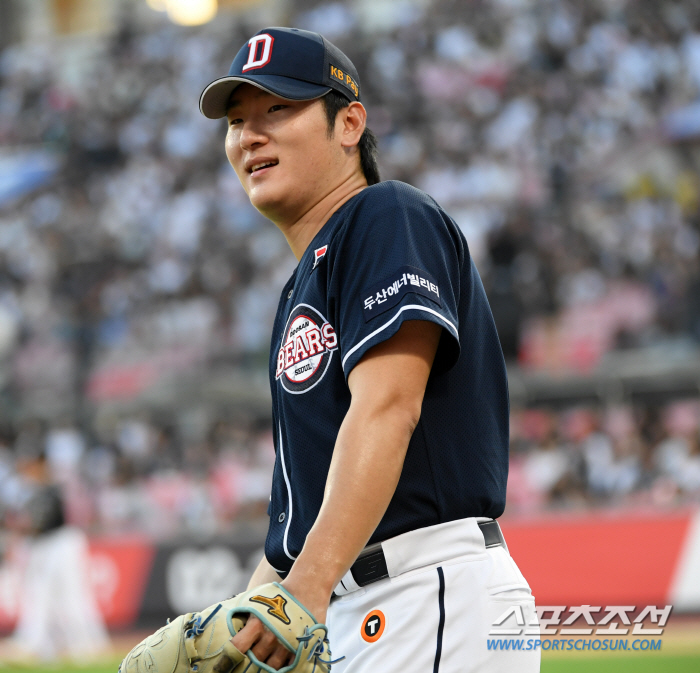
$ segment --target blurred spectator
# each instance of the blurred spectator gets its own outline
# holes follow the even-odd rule
[[[0,510],[12,527],[13,513],[25,511],[32,492],[30,475],[54,475],[56,462],[41,459],[44,447],[55,447],[56,436],[67,439],[65,455],[72,455],[76,446],[84,447],[81,463],[57,462],[60,466],[73,465],[70,472],[59,470],[64,495],[62,508],[69,524],[100,534],[141,532],[160,539],[183,535],[200,536],[229,535],[237,524],[265,518],[274,463],[273,439],[266,419],[229,421],[213,418],[205,426],[203,440],[188,439],[184,431],[143,414],[115,420],[111,436],[104,436],[104,443],[91,446],[86,436],[78,431],[47,427],[28,421],[15,436],[6,429],[6,448],[0,447]],[[561,409],[533,408],[511,410],[511,459],[508,489],[508,512],[597,507],[669,506],[700,502],[700,399],[670,401],[664,405],[590,406],[579,405]]]
[[[203,85],[227,69],[234,52],[260,26],[247,14],[222,11],[216,21],[199,28],[176,27],[154,12],[147,21],[128,2],[112,35],[10,44],[0,52],[0,415],[0,502],[4,509],[21,506],[25,492],[17,465],[45,450],[53,479],[64,487],[66,516],[73,523],[94,531],[145,531],[157,536],[227,532],[235,522],[265,516],[272,468],[272,441],[266,417],[236,418],[187,386],[227,371],[241,373],[245,389],[264,370],[278,294],[296,264],[281,235],[253,209],[222,152],[224,128],[201,117],[196,104]],[[483,278],[506,357],[524,368],[563,373],[594,371],[610,351],[683,343],[696,351],[700,340],[700,113],[700,6],[695,2],[533,0],[529,1],[325,2],[294,0],[284,6],[289,23],[325,33],[358,64],[370,125],[379,135],[383,176],[407,181],[432,193],[462,228]],[[648,407],[514,410],[509,510],[686,501],[699,498],[697,413],[670,404],[645,425]],[[187,430],[184,418],[195,405],[203,418]]]
[[[700,449],[700,402],[696,400],[680,400],[666,404],[661,410],[666,419],[661,429],[655,420],[658,416],[645,406],[628,406],[605,409],[579,406],[557,412],[538,409],[516,410],[511,417],[511,464],[508,488],[508,509],[510,513],[545,508],[605,507],[616,506],[672,505],[687,502],[700,502],[700,483],[698,476]]]
[[[506,356],[533,368],[591,369],[607,351],[685,335],[697,340],[697,269],[700,262],[700,168],[694,148],[700,132],[675,145],[664,115],[691,104],[700,94],[696,3],[687,0],[671,3],[594,1],[582,7],[567,0],[538,0],[528,3],[433,0],[428,3],[325,3],[291,3],[289,20],[305,28],[322,28],[359,64],[370,123],[380,135],[384,177],[406,179],[432,193],[464,229],[487,288]],[[235,357],[264,351],[279,290],[295,264],[284,243],[251,206],[221,152],[222,128],[202,118],[195,105],[202,86],[224,68],[249,31],[244,19],[223,11],[213,23],[199,28],[176,27],[154,13],[147,26],[126,9],[116,33],[90,44],[90,58],[70,59],[71,42],[60,44],[67,58],[54,58],[59,45],[13,44],[0,54],[0,143],[13,150],[1,169],[16,177],[16,187],[0,194],[0,356],[11,360],[17,403],[43,409],[52,395],[80,406],[84,394],[93,402],[139,394],[171,373],[176,350],[178,371],[206,367],[214,353]]]

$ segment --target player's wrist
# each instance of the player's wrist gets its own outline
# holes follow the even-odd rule
[[[306,576],[300,572],[295,573],[293,568],[286,579],[281,583],[287,591],[293,595],[314,617],[316,621],[321,623],[325,622],[327,611],[334,586],[329,589],[327,584],[320,583],[312,576]]]

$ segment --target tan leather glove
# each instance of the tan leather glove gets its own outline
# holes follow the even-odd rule
[[[278,583],[270,583],[259,587],[207,608],[199,613],[188,613],[177,618],[137,645],[122,662],[118,673],[244,673],[329,673],[332,664],[326,625],[316,623],[311,613]],[[294,656],[290,664],[277,671],[256,658],[252,651],[242,653],[229,641],[244,626],[249,614],[254,614]]]

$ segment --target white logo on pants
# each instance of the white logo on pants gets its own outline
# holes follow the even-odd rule
[[[249,49],[249,54],[247,63],[242,68],[242,72],[264,66],[270,61],[274,38],[268,34],[261,34],[253,37],[248,41]],[[262,52],[259,58],[256,58],[258,52],[260,43],[262,43]]]

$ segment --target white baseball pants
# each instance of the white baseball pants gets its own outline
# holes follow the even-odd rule
[[[495,622],[509,609],[521,610],[526,625],[535,620],[535,603],[529,586],[504,546],[487,548],[477,522],[485,519],[469,518],[412,531],[381,543],[390,577],[359,588],[348,572],[335,592],[342,596],[332,599],[327,619],[333,658],[346,657],[332,667],[334,673],[533,673],[540,670],[540,647],[526,649],[527,641],[539,640],[538,636],[510,636],[508,640],[523,640],[523,650],[493,648],[495,637],[489,634]]]

